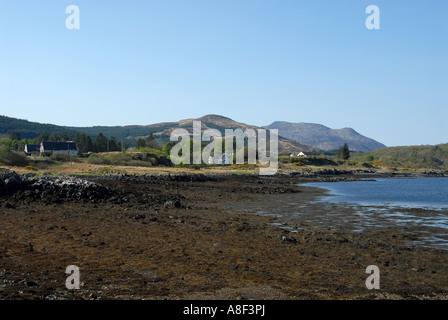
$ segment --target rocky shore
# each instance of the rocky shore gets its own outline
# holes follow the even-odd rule
[[[448,251],[418,244],[419,237],[425,232],[438,232],[411,227],[405,228],[388,225],[373,226],[356,233],[351,229],[354,220],[353,209],[326,205],[313,205],[313,201],[322,194],[323,190],[297,185],[304,182],[352,180],[397,175],[393,173],[330,171],[316,173],[288,174],[273,176],[213,174],[139,175],[122,174],[96,177],[46,176],[40,178],[8,172],[0,172],[0,299],[448,299]],[[369,291],[365,285],[367,275],[364,270],[370,265],[377,265],[381,272],[381,289]],[[79,290],[67,290],[65,268],[69,265],[77,265],[81,271],[81,285]],[[430,177],[445,173],[427,172]],[[298,203],[302,214],[297,216]]]

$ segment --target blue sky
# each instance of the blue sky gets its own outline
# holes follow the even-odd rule
[[[220,114],[238,121],[262,126],[275,121],[308,122],[319,123],[332,128],[350,127],[389,146],[447,143],[448,135],[448,1],[444,0],[276,0],[130,0],[124,1],[84,0],[0,0],[0,114],[32,121],[72,126],[149,124],[198,117],[207,114]],[[80,30],[68,30],[65,25],[66,7],[73,4],[80,8]],[[365,26],[367,5],[377,5],[380,10],[380,30],[368,30]]]

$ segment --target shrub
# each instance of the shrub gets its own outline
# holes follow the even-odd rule
[[[131,160],[125,165],[132,166],[149,167],[150,167],[153,165],[149,162],[147,162],[139,160]]]
[[[100,165],[111,165],[110,160],[109,160],[104,157],[100,156],[97,154],[92,154],[88,157],[87,161],[89,164]]]
[[[125,172],[114,168],[106,167],[101,167],[103,168],[98,168],[93,170],[89,170],[88,172],[89,174],[98,175],[104,175],[120,173],[124,173]]]
[[[171,161],[165,155],[143,152],[141,153],[125,153],[103,154],[91,154],[87,160],[88,164],[103,165],[128,166],[139,166],[148,167],[161,165],[166,166],[172,166]]]
[[[4,147],[0,149],[0,162],[11,166],[24,167],[28,165],[29,161],[25,155],[21,153],[17,152],[10,151],[7,147]]]
[[[50,161],[35,161],[34,163],[33,161],[33,166],[37,167],[37,168],[42,170],[43,169],[47,169],[52,162]]]
[[[367,163],[365,162],[361,165],[364,167],[369,168],[373,168],[373,165],[371,163]]]
[[[54,153],[52,154],[51,154],[50,158],[56,161],[65,162],[73,162],[78,161],[77,157],[66,154]]]
[[[245,169],[255,169],[256,167],[256,165],[254,164],[236,164],[231,166],[231,169],[236,169],[240,170]]]

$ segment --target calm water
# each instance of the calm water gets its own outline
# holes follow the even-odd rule
[[[308,183],[304,185],[328,189],[330,196],[325,196],[315,204],[326,206],[342,205],[346,208],[354,208],[352,220],[344,222],[347,228],[355,232],[361,232],[374,226],[417,227],[413,230],[419,234],[418,238],[412,244],[434,247],[448,250],[448,178],[389,178],[385,179],[375,179],[375,181],[361,181],[318,183]],[[337,209],[330,215],[332,219],[337,219]]]
[[[448,178],[388,178],[386,179],[375,179],[375,181],[359,181],[337,182],[308,183],[305,185],[324,188],[330,191],[331,196],[327,197],[321,200],[335,202],[349,202],[368,205],[385,205],[424,208],[437,209],[444,209],[448,208]]]

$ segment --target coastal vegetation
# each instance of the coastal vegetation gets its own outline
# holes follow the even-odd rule
[[[181,163],[175,166],[170,159],[171,149],[177,142],[165,142],[155,135],[159,127],[150,126],[104,127],[104,132],[98,132],[99,126],[85,132],[74,131],[73,128],[68,128],[46,124],[42,124],[1,116],[0,117],[1,130],[0,135],[0,165],[5,166],[24,168],[28,166],[31,171],[52,169],[57,171],[57,167],[66,162],[100,166],[144,167],[175,167],[198,170],[216,168],[224,170],[238,171],[245,170],[251,173],[258,165],[247,165],[247,145],[244,151],[245,164],[235,164],[235,154],[231,160],[233,165],[208,164],[203,161],[199,164],[189,164]],[[349,143],[344,143],[334,150],[312,149],[304,149],[306,156],[293,156],[290,150],[297,150],[297,145],[285,143],[290,149],[280,150],[279,161],[279,169],[285,171],[318,170],[327,168],[383,170],[392,172],[399,171],[412,171],[429,169],[434,170],[448,170],[448,144],[413,146],[387,147],[365,152],[356,152]],[[43,157],[38,152],[26,155],[23,151],[26,144],[39,144],[43,141],[70,141],[76,142],[79,150],[79,157],[59,154],[48,154]],[[239,124],[232,120],[221,116],[206,116],[201,118],[208,127],[221,130],[227,126]],[[172,127],[174,123],[167,123],[162,126],[165,131]],[[138,136],[127,136],[131,131],[135,133],[138,128]],[[207,145],[203,142],[202,149]],[[122,132],[126,127],[127,133]],[[223,151],[225,146],[223,142]]]
[[[364,161],[368,163],[375,164],[381,163],[381,165],[388,167],[415,169],[419,168],[440,169],[448,169],[448,144],[413,146],[404,146],[383,148],[364,153],[355,153],[352,158],[358,161]]]

